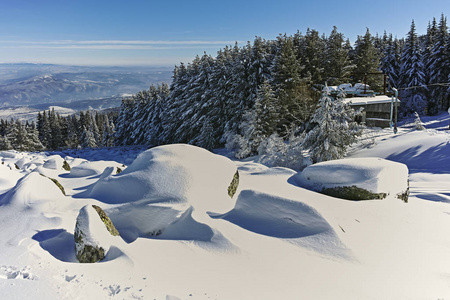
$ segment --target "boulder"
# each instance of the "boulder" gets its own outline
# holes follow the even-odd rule
[[[408,198],[408,168],[404,164],[387,160],[380,158],[370,157],[368,158],[352,158],[329,161],[319,163],[309,166],[299,173],[294,176],[294,180],[299,186],[335,197],[352,200],[360,200],[383,199],[390,195],[394,196],[407,202]]]
[[[114,242],[115,237],[119,235],[119,234],[112,222],[103,210],[99,207],[95,205],[86,205],[81,209],[77,218],[74,235],[76,256],[80,263],[94,263],[103,259],[111,246]]]

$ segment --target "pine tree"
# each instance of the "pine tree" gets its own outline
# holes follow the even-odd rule
[[[81,147],[84,148],[93,148],[97,147],[97,144],[93,134],[92,131],[83,126],[83,133],[81,137]]]
[[[430,102],[428,109],[429,114],[436,114],[441,109],[446,110],[448,107],[448,101],[447,88],[439,84],[446,83],[450,75],[450,58],[449,60],[450,53],[448,48],[449,44],[449,37],[446,17],[442,13],[435,37],[435,42],[431,51],[429,67],[430,72],[429,77],[430,75],[431,95]]]
[[[401,87],[400,86],[399,78],[400,74],[401,54],[401,47],[399,42],[397,38],[393,39],[392,34],[390,34],[387,40],[384,50],[383,56],[380,63],[382,72],[387,75],[391,86],[397,88]]]
[[[327,40],[325,51],[325,64],[324,68],[326,76],[325,78],[328,84],[333,85],[337,85],[348,82],[352,71],[354,67],[350,60],[348,51],[345,47],[344,35],[338,32],[335,25],[330,35]]]
[[[208,118],[206,118],[203,123],[201,133],[196,144],[201,147],[211,151],[215,148],[216,144],[214,129],[210,122]]]
[[[308,28],[306,34],[304,38],[304,45],[301,50],[301,60],[304,67],[302,71],[302,78],[308,78],[312,84],[319,84],[323,83],[324,61],[324,55],[326,40],[325,38],[320,37],[319,32]]]
[[[320,99],[317,109],[312,118],[312,122],[316,125],[307,135],[303,143],[304,148],[309,149],[310,157],[314,163],[324,161],[338,159],[342,158],[345,154],[348,146],[355,142],[357,138],[361,133],[361,128],[353,119],[355,116],[355,112],[348,104],[344,103],[344,98],[343,94],[338,95],[334,100],[329,95],[328,90],[325,90]]]
[[[424,68],[422,60],[422,56],[415,28],[414,20],[411,25],[411,28],[406,39],[403,51],[401,70],[401,78],[400,78],[402,89],[400,94],[405,104],[403,109],[407,109],[409,113],[416,111],[423,114],[427,105],[425,97],[426,88],[425,83],[425,75],[423,71]]]
[[[355,75],[354,80],[356,81],[363,82],[365,76],[370,73],[374,73],[379,72],[380,60],[380,56],[379,51],[374,45],[374,39],[370,33],[368,27],[366,33],[363,37],[358,36],[355,45],[355,57],[354,62],[356,66],[354,72]],[[377,90],[381,89],[382,83],[380,76],[373,75],[371,76],[367,76],[367,83],[372,89]]]

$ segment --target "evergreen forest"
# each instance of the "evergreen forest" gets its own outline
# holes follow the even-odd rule
[[[426,34],[418,36],[414,20],[405,38],[399,38],[387,33],[373,35],[368,28],[364,35],[359,35],[353,45],[336,27],[327,35],[308,28],[304,34],[298,31],[293,35],[281,34],[271,41],[258,37],[242,46],[237,44],[223,47],[215,56],[205,53],[187,64],[181,63],[174,67],[171,84],[152,85],[149,89],[123,99],[118,116],[86,112],[63,118],[51,111],[40,113],[36,124],[22,124],[17,121],[1,121],[1,149],[31,150],[142,144],[150,147],[174,143],[187,143],[210,149],[226,146],[235,151],[235,156],[241,158],[257,154],[282,153],[278,160],[298,160],[299,153],[304,150],[316,151],[318,137],[323,136],[322,144],[323,152],[335,152],[339,158],[348,144],[354,141],[361,128],[352,121],[356,113],[342,103],[345,95],[340,95],[333,105],[323,91],[324,85],[335,86],[345,83],[360,83],[365,81],[376,93],[383,90],[383,80],[386,73],[388,88],[397,88],[402,105],[399,116],[422,115],[433,115],[449,108],[450,92],[450,38],[446,15],[442,14],[439,20],[434,19],[429,22]],[[338,145],[339,136],[332,139],[319,130],[321,124],[334,121],[335,131],[349,137],[342,145]],[[315,157],[315,161],[331,159],[329,154]],[[27,144],[15,136],[29,136]],[[297,153],[292,158],[289,153]]]

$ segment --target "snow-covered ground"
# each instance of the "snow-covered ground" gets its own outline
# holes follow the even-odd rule
[[[136,158],[143,148],[111,149],[65,153],[28,153],[2,152],[0,169],[0,290],[2,299],[312,299],[450,299],[450,151],[449,114],[442,114],[436,117],[422,118],[426,131],[416,131],[413,123],[403,124],[396,135],[389,129],[368,131],[361,143],[354,146],[349,154],[351,158],[377,157],[405,164],[409,168],[410,196],[407,204],[391,195],[383,200],[351,201],[334,198],[298,187],[295,180],[296,171],[284,168],[269,168],[253,162],[233,161],[192,146],[169,146],[153,149]],[[114,238],[103,261],[92,264],[78,264],[75,254],[74,229],[79,211],[87,204],[95,204],[104,209],[122,236]],[[236,193],[231,199],[226,188],[239,169],[239,185]],[[62,168],[63,158],[74,167],[70,172]],[[66,196],[48,177],[55,179],[64,187]],[[117,168],[123,169],[122,173],[115,175]]]

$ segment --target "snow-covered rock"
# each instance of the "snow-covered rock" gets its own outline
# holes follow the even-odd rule
[[[32,172],[18,180],[16,185],[3,196],[0,200],[0,205],[8,204],[22,206],[30,207],[47,202],[58,200],[63,196],[60,189],[52,181],[36,172]]]
[[[153,148],[141,153],[131,165],[119,174],[102,177],[91,189],[88,196],[110,203],[123,203],[152,198],[170,199],[174,202],[188,202],[195,205],[197,209],[204,204],[212,209],[222,202],[229,202],[228,189],[236,173],[237,168],[235,164],[227,158],[212,153],[196,146],[178,144],[176,145],[167,145]]]
[[[376,194],[383,198],[388,195],[402,195],[408,192],[408,168],[404,164],[387,160],[380,158],[368,157],[366,158],[352,158],[336,160],[318,163],[307,167],[301,172],[294,176],[294,180],[300,186],[320,192],[335,191],[343,193],[354,192],[351,187],[356,187],[357,193],[362,192],[360,189],[370,192],[370,194]]]
[[[64,164],[64,159],[59,155],[53,155],[48,158],[48,159],[43,165],[44,168],[55,170],[62,170],[63,162]]]
[[[75,248],[77,259],[82,263],[93,263],[102,260],[114,242],[114,237],[120,235],[107,215],[100,207],[93,205],[85,205],[80,211],[77,218],[74,235],[75,243]]]

